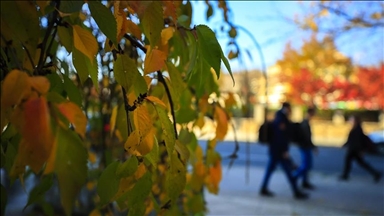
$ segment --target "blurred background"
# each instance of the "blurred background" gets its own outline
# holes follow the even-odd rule
[[[206,3],[197,1],[193,3],[195,13],[206,13],[206,16],[198,15],[194,17],[194,24],[205,23],[217,32],[220,44],[228,54],[237,85],[232,86],[230,75],[224,76],[219,79],[221,91],[232,95],[239,105],[234,112],[239,140],[256,141],[257,131],[265,116],[271,118],[283,101],[290,101],[293,105],[292,121],[301,121],[307,106],[316,106],[318,110],[313,125],[314,140],[316,144],[325,145],[340,146],[344,144],[349,129],[348,118],[351,114],[360,114],[365,132],[369,133],[384,129],[384,4],[379,1],[360,2],[354,1],[227,1],[229,25],[222,21],[222,14],[217,10],[210,16]],[[227,139],[233,139],[233,134],[228,134]],[[208,7],[215,7],[215,3]]]

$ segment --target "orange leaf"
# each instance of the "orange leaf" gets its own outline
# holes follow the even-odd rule
[[[138,39],[141,40],[141,37],[142,33],[140,29],[135,23],[130,20],[127,20],[126,24],[127,26],[127,32],[131,33],[134,36]]]
[[[33,89],[34,89],[41,94],[43,94],[47,93],[50,87],[50,83],[48,79],[46,77],[40,76],[36,76],[38,77],[29,77],[29,81]]]
[[[58,108],[63,115],[67,118],[69,122],[73,124],[75,128],[75,131],[84,138],[85,136],[87,120],[85,115],[82,111],[75,103],[69,102],[65,102],[57,105]]]
[[[1,109],[7,109],[12,106],[18,104],[23,99],[24,95],[28,94],[31,90],[29,80],[28,81],[29,76],[26,73],[19,70],[12,70],[5,78],[2,85],[1,98]]]
[[[215,106],[214,115],[214,117],[217,123],[216,132],[216,139],[221,140],[223,140],[225,137],[227,133],[228,129],[228,121],[227,116],[225,112],[221,107],[217,106]]]
[[[149,73],[157,71],[162,69],[165,64],[166,59],[167,57],[165,53],[159,50],[155,49],[149,51],[149,54],[146,55],[144,63],[144,73],[145,75]]]
[[[44,97],[37,98],[31,99],[25,102],[24,106],[24,110],[19,112],[14,112],[14,116],[15,115],[21,114],[21,118],[12,118],[13,120],[17,119],[19,120],[14,123],[20,131],[23,139],[19,145],[18,150],[17,161],[21,164],[29,165],[34,172],[37,173],[39,172],[42,166],[48,159],[52,151],[54,141],[54,137],[51,128],[49,110],[47,102]]]

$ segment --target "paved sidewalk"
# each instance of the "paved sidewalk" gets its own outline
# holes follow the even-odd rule
[[[311,178],[313,184],[317,186],[316,190],[308,191],[311,197],[307,200],[294,200],[286,178],[281,170],[276,170],[271,179],[269,187],[276,195],[273,197],[265,197],[259,196],[258,191],[264,172],[264,168],[254,167],[250,167],[249,178],[249,184],[246,183],[246,170],[244,166],[234,166],[229,170],[223,166],[223,178],[218,196],[212,194],[206,193],[207,206],[209,210],[208,215],[296,215],[333,215],[337,216],[342,215],[359,215],[363,216],[370,215],[384,215],[384,178],[378,183],[374,183],[370,175],[360,176],[351,174],[350,180],[346,182],[342,182],[338,180],[336,175],[326,175],[319,173],[312,173]]]

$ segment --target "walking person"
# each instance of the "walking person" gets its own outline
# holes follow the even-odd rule
[[[356,161],[361,167],[365,169],[372,174],[375,182],[377,182],[381,179],[382,175],[380,172],[375,169],[368,163],[364,159],[363,154],[365,150],[364,142],[367,138],[362,129],[361,124],[361,119],[357,116],[352,116],[350,120],[352,121],[352,127],[349,133],[347,141],[345,145],[344,145],[347,149],[345,159],[343,172],[341,176],[340,175],[340,180],[344,180],[344,181],[349,179],[349,172],[350,174],[352,160],[356,160]]]
[[[317,147],[313,144],[312,140],[312,136],[310,124],[310,121],[315,114],[315,108],[312,107],[307,109],[306,115],[304,119],[300,124],[298,129],[301,131],[301,137],[297,143],[298,144],[301,157],[301,163],[298,169],[293,174],[295,179],[302,179],[302,187],[306,189],[313,189],[316,187],[310,183],[309,178],[309,172],[313,165],[313,156],[312,152],[318,153]]]
[[[273,196],[274,194],[268,189],[268,185],[270,178],[275,170],[277,165],[280,164],[288,180],[292,190],[293,194],[296,199],[304,199],[309,198],[307,194],[300,191],[297,186],[296,182],[292,174],[292,170],[290,166],[289,146],[290,138],[290,125],[289,116],[291,112],[291,107],[288,102],[284,102],[281,109],[276,112],[275,118],[272,123],[273,137],[269,145],[269,161],[267,165],[264,177],[262,183],[260,191],[260,195],[265,196]]]

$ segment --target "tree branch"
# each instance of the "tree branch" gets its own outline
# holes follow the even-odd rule
[[[162,83],[165,89],[170,105],[171,113],[173,120],[173,125],[175,134],[175,138],[178,139],[178,136],[176,124],[176,117],[175,117],[173,101],[171,97],[170,91],[168,86],[163,76],[162,75],[161,71],[157,71],[158,79],[160,83]]]
[[[58,14],[57,10],[54,10],[53,12],[52,19],[48,26],[47,30],[41,45],[41,50],[38,65],[36,68],[35,72],[36,74],[40,74],[40,72],[42,69],[45,62],[46,57],[45,56],[46,47],[48,40],[50,34],[57,20]],[[55,8],[59,8],[60,4],[60,1],[57,1],[56,5],[57,7]]]
[[[166,82],[160,70],[157,72],[159,82],[163,84],[164,87],[170,104],[171,112],[173,120],[173,125],[175,133],[175,138],[178,139],[178,136],[176,124],[176,119],[174,111],[174,107],[170,92],[170,91]],[[147,49],[129,34],[125,34],[124,37],[130,41],[132,45],[138,48],[144,52],[145,53],[147,53]]]

